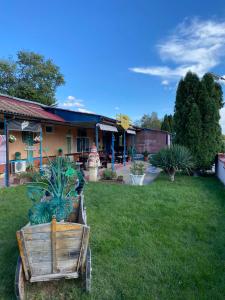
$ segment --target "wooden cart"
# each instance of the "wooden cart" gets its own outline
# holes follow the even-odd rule
[[[77,223],[71,222],[58,222],[53,218],[52,222],[38,225],[32,225],[28,224],[17,232],[17,238],[20,255],[18,259],[15,278],[15,291],[17,299],[21,300],[25,299],[26,289],[26,282],[36,282],[56,280],[63,278],[68,279],[73,279],[81,276],[84,281],[84,285],[87,292],[90,292],[91,286],[91,252],[89,246],[89,236],[90,228],[86,223],[86,215],[83,203],[83,196],[81,196],[77,218]]]

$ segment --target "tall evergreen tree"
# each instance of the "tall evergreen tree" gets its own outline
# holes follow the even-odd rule
[[[161,126],[161,130],[168,131],[169,133],[173,133],[173,117],[172,115],[168,115],[166,114],[163,119]]]
[[[221,128],[219,123],[220,117],[219,110],[223,107],[222,90],[219,84],[214,82],[213,77],[209,74],[205,74],[201,81],[201,89],[198,101],[199,107],[201,114],[202,124],[202,128],[201,151],[200,163],[202,169],[207,169],[211,167],[214,162],[215,157],[217,153],[221,151],[222,147],[222,137]]]
[[[193,104],[196,103],[196,99],[198,98],[199,93],[200,81],[197,75],[191,72],[188,72],[185,77],[185,78],[180,80],[177,90],[176,97],[175,107],[174,120],[175,142],[176,144],[180,144],[189,147],[188,137],[187,132],[188,134],[188,122],[192,108]]]
[[[186,146],[189,148],[195,160],[196,166],[199,169],[205,170],[210,168],[214,161],[215,156],[222,148],[222,140],[221,129],[219,123],[220,116],[219,111],[223,106],[223,95],[221,87],[218,83],[214,82],[212,75],[208,73],[204,75],[201,82],[195,74],[188,72],[184,79],[179,82],[176,97],[174,120],[175,139],[176,143]]]

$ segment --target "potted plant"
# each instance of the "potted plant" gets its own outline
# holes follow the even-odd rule
[[[149,152],[145,150],[142,154],[143,154],[144,160],[144,161],[148,161]]]
[[[102,178],[104,180],[113,180],[117,178],[116,172],[115,172],[110,169],[106,169],[103,171]]]
[[[143,183],[145,176],[145,166],[143,162],[138,162],[134,161],[130,169],[130,175],[132,182],[133,185],[143,185]]]
[[[62,148],[58,148],[57,151],[57,155],[60,157],[64,156],[63,155],[63,149]]]
[[[186,147],[179,145],[175,144],[167,148],[162,149],[156,154],[150,158],[150,162],[153,166],[158,167],[162,169],[168,174],[170,179],[172,182],[174,181],[176,172],[181,170],[186,171],[190,171],[194,166],[191,154],[190,152]]]
[[[16,137],[14,135],[10,134],[9,137],[9,141],[10,143],[14,143],[16,141]]]

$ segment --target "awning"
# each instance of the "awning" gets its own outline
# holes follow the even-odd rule
[[[97,124],[97,125],[100,129],[100,130],[104,131],[117,132],[118,132],[117,128],[113,126],[104,124],[99,124],[101,123]]]
[[[18,120],[10,120],[8,123],[8,128],[9,130],[18,131],[23,131],[40,132],[41,130],[41,125],[42,124],[31,121],[26,120],[22,121]]]
[[[132,130],[129,130],[128,128],[127,133],[129,134],[136,135],[136,131]]]

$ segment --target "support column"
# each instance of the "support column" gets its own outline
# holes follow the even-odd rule
[[[95,141],[97,142],[95,142],[97,150],[97,152],[99,147],[98,142],[98,127],[96,123],[95,132]]]
[[[8,187],[9,187],[10,183],[9,185],[9,144],[7,143],[9,143],[8,139],[9,141],[9,137],[8,128],[7,119],[5,115],[4,116],[4,133],[6,140],[6,157],[5,174],[5,186]]]
[[[40,154],[40,173],[42,173],[43,161],[43,143],[42,145],[43,141],[43,137],[42,126],[41,124],[40,133],[40,150],[39,148]]]
[[[124,147],[123,160],[123,164],[125,167],[126,163],[126,132],[124,129]]]
[[[113,132],[112,133],[112,141],[111,145],[112,151],[112,156],[111,163],[112,171],[114,171],[115,156],[114,145],[115,138]]]
[[[132,135],[132,161],[134,161],[134,157],[135,145],[135,137],[136,136]]]

